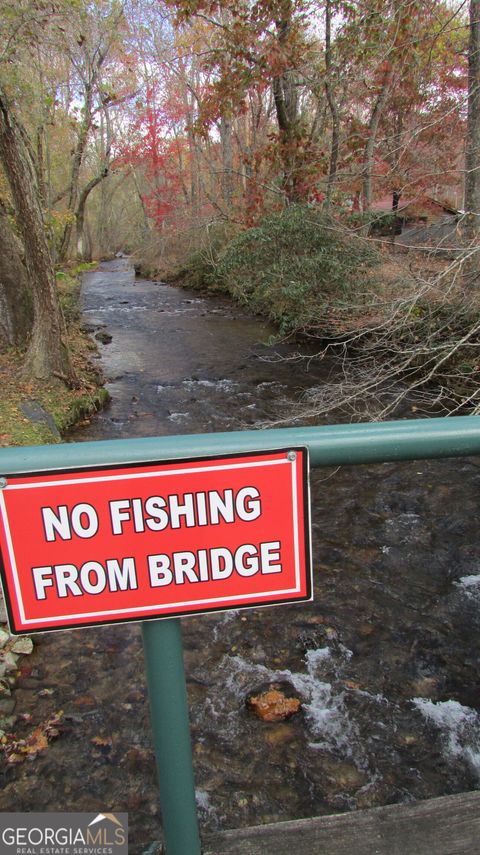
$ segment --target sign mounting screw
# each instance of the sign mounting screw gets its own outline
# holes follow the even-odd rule
[[[4,477],[0,477],[0,489],[5,489],[3,488],[7,487],[7,479]]]
[[[296,460],[296,456],[297,456],[295,451],[289,451],[287,455],[287,457],[289,461],[293,462]]]

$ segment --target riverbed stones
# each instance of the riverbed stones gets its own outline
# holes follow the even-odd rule
[[[411,691],[412,697],[420,697],[434,699],[438,698],[440,696],[443,689],[443,682],[438,676],[420,676],[412,682],[412,689]]]
[[[11,714],[15,710],[16,702],[15,698],[11,697],[2,697],[0,700],[0,716],[7,716]]]
[[[0,676],[2,676],[6,673],[17,670],[18,655],[12,653],[11,651],[6,651],[8,652],[2,653],[0,660]]]
[[[9,682],[8,679],[4,678],[0,678],[0,697],[11,696],[11,687]]]
[[[109,333],[105,331],[100,331],[95,334],[95,339],[103,344],[109,344],[113,340],[113,336]]]
[[[265,740],[270,746],[274,747],[291,743],[297,739],[297,730],[292,723],[282,723],[280,722],[276,728],[266,730],[265,735]]]
[[[31,638],[27,636],[23,636],[16,639],[11,648],[11,651],[16,654],[28,655],[32,653],[34,647],[33,642]]]

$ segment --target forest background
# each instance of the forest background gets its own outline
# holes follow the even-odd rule
[[[85,379],[78,342],[66,331],[65,315],[73,311],[64,287],[72,265],[125,252],[134,256],[139,266],[156,276],[182,275],[189,284],[226,291],[275,322],[282,335],[308,338],[320,357],[337,358],[342,371],[305,405],[305,412],[317,418],[338,407],[375,418],[400,411],[406,400],[410,409],[443,412],[475,411],[478,404],[480,164],[480,0],[217,0],[0,0],[0,330],[4,358],[20,372],[24,383],[85,392],[96,378]],[[448,216],[452,229],[437,245],[396,248],[396,233],[407,225],[428,222],[434,209]]]

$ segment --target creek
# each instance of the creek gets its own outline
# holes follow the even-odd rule
[[[230,828],[438,796],[477,788],[480,784],[480,682],[477,663],[480,640],[480,550],[478,534],[480,471],[477,459],[458,459],[314,470],[311,478],[315,602],[184,618],[183,627],[199,815],[203,829]],[[85,322],[99,342],[99,356],[112,398],[110,406],[72,434],[75,441],[243,429],[286,417],[305,391],[330,379],[331,365],[293,359],[294,345],[272,342],[273,330],[229,302],[135,277],[127,259],[117,259],[84,276],[83,294]],[[61,710],[60,735],[26,762],[4,766],[0,811],[129,811],[131,855],[143,854],[159,836],[158,802],[139,626],[134,623],[35,636],[35,652],[23,659],[16,691],[16,731],[24,737]],[[302,700],[302,711],[283,723],[260,722],[244,703],[250,692],[275,682]]]

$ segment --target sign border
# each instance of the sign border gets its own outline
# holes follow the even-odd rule
[[[65,625],[17,629],[15,622],[5,564],[2,551],[0,551],[0,578],[7,613],[10,632],[14,635],[29,635],[38,633],[66,631],[77,629],[89,629],[97,627],[129,623],[140,623],[144,621],[194,617],[198,615],[256,608],[265,608],[313,601],[313,591],[312,540],[309,468],[309,450],[307,446],[294,445],[286,447],[227,453],[194,457],[168,458],[102,464],[23,471],[5,475],[7,482],[13,482],[18,479],[55,475],[66,475],[78,473],[118,471],[124,469],[195,463],[209,463],[221,460],[234,460],[295,452],[302,452],[302,490],[304,518],[303,536],[306,576],[306,594],[301,596],[265,602],[251,602],[230,606],[215,606],[185,611],[171,611],[166,614],[147,614],[141,616],[113,618],[86,623],[82,622]]]

